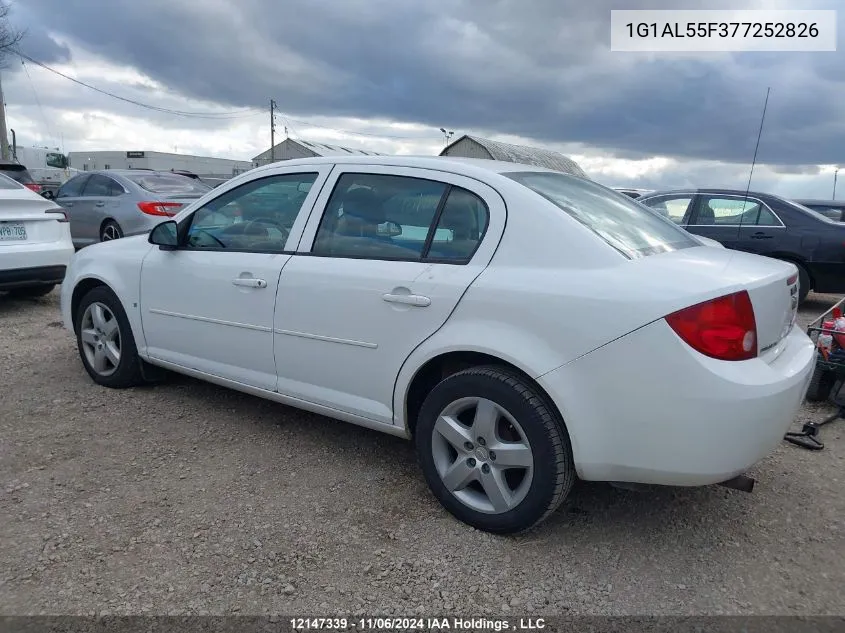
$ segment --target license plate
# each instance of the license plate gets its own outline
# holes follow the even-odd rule
[[[0,241],[23,241],[27,240],[27,234],[25,225],[17,223],[0,222]]]

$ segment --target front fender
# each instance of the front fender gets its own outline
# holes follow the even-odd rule
[[[140,270],[143,259],[150,246],[144,237],[142,242],[131,243],[135,238],[123,238],[123,239],[87,247],[76,253],[67,271],[61,292],[61,303],[62,319],[66,328],[73,332],[73,322],[72,305],[74,294],[84,285],[102,284],[110,288],[118,298],[126,313],[139,354],[145,356],[146,344],[141,321],[140,298]],[[101,248],[101,246],[121,243],[127,242],[125,250],[118,251],[114,248]]]

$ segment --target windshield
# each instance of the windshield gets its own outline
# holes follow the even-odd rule
[[[589,228],[610,245],[627,257],[634,259],[684,248],[697,247],[702,245],[677,225],[623,194],[606,188],[591,181],[560,173],[540,172],[511,172],[504,175],[534,191]]]
[[[196,180],[182,175],[162,173],[149,173],[145,174],[134,174],[125,176],[127,179],[149,192],[158,194],[175,195],[194,195],[198,197],[211,190],[211,188]]]

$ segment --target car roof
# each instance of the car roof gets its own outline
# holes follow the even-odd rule
[[[836,200],[814,199],[793,199],[793,201],[803,205],[812,204],[817,205],[821,205],[833,207],[840,207],[845,208],[845,200]]]
[[[11,161],[0,161],[0,169],[7,170],[23,171],[27,168],[22,164]]]
[[[727,188],[698,188],[692,187],[690,188],[682,188],[667,190],[657,190],[642,197],[651,197],[675,194],[719,194],[743,197],[747,196],[760,198],[764,197],[775,198],[783,198],[774,194],[755,191],[738,190]]]
[[[560,174],[566,173],[547,168],[519,163],[486,159],[448,156],[430,156],[396,155],[394,156],[347,156],[313,157],[280,161],[256,168],[250,171],[262,171],[281,166],[301,166],[330,164],[347,165],[376,165],[417,168],[439,170],[446,170],[467,175],[479,174],[479,172],[502,173],[526,171],[533,172],[544,172]]]
[[[165,170],[155,170],[139,168],[140,169],[123,169],[93,170],[81,173],[83,174],[92,174],[111,175],[124,176],[157,174],[176,175],[186,177],[182,174]]]

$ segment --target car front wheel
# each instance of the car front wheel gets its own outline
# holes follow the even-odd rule
[[[117,296],[108,288],[101,286],[89,291],[83,298],[78,307],[74,323],[80,357],[87,372],[97,384],[114,388],[123,388],[138,385],[144,382],[141,372],[141,367],[133,335],[125,312]]]
[[[444,379],[428,395],[421,408],[415,435],[416,447],[425,477],[433,493],[447,510],[463,522],[482,530],[502,534],[523,531],[541,522],[557,508],[570,491],[576,477],[569,438],[562,421],[533,385],[514,371],[494,366],[467,369]]]

